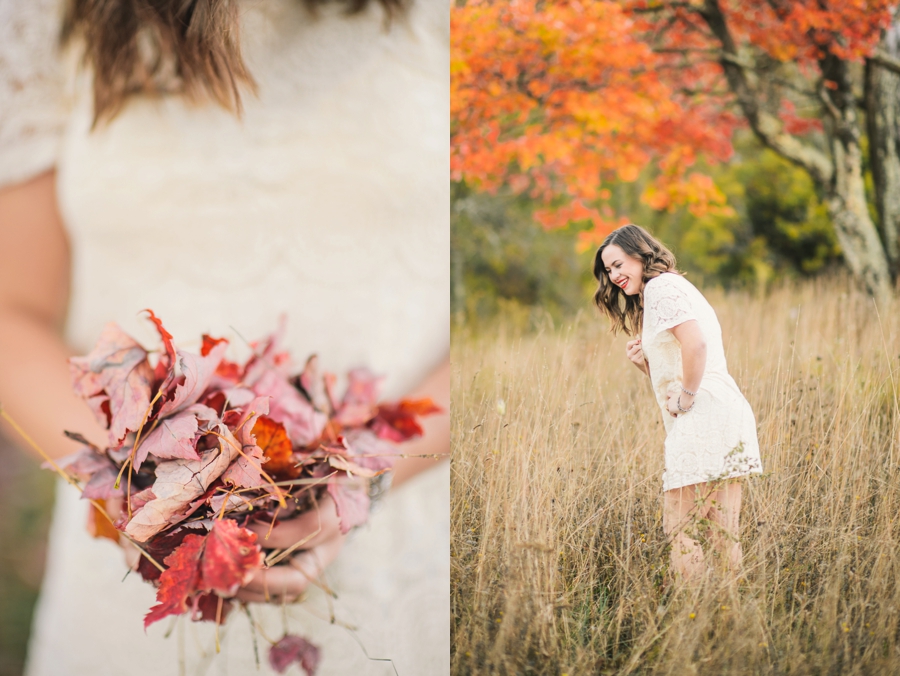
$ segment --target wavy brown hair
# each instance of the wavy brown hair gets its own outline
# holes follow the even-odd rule
[[[674,254],[657,239],[640,226],[629,224],[617,229],[607,236],[597,251],[594,260],[593,273],[598,282],[598,287],[593,297],[594,304],[611,320],[611,332],[615,335],[620,329],[630,336],[635,335],[642,330],[643,313],[642,294],[626,295],[623,290],[611,282],[602,259],[602,254],[607,247],[614,244],[618,246],[628,255],[641,261],[643,265],[643,284],[665,272],[674,272],[682,275],[676,268],[676,260]]]
[[[256,85],[240,53],[238,0],[69,0],[63,23],[61,38],[64,45],[77,36],[84,40],[84,62],[92,69],[94,80],[94,123],[116,117],[129,97],[138,94],[159,95],[177,93],[195,101],[211,100],[239,115],[241,110],[240,85],[255,93]],[[343,4],[349,14],[358,13],[375,1],[385,9],[387,21],[409,4],[409,0],[300,0],[312,14],[326,4]]]

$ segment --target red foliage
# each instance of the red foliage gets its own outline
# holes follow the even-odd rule
[[[726,207],[722,193],[694,167],[701,156],[708,162],[726,161],[732,154],[731,134],[745,122],[735,114],[734,99],[724,75],[722,51],[726,47],[750,58],[760,55],[774,64],[787,64],[806,80],[800,86],[812,93],[812,105],[821,107],[819,88],[850,90],[832,75],[835,60],[858,61],[872,53],[884,28],[890,24],[893,3],[888,0],[853,0],[829,3],[812,0],[757,2],[718,0],[732,45],[724,45],[707,24],[709,2],[664,0],[512,0],[508,2],[471,0],[451,10],[451,173],[453,180],[465,180],[485,191],[505,187],[541,200],[547,205],[536,217],[548,229],[574,222],[588,222],[593,231],[581,241],[588,246],[620,224],[619,216],[603,212],[610,199],[608,183],[650,178],[650,187],[641,198],[657,210],[685,206],[696,215]],[[775,78],[760,96],[780,98],[759,103],[779,111],[786,132],[799,135],[820,130],[822,112],[798,117],[791,102],[791,86],[783,90]]]
[[[239,587],[249,581],[255,571],[262,567],[263,557],[260,547],[256,542],[257,538],[256,534],[239,526],[232,520],[223,519],[216,521],[206,540],[206,546],[201,563],[203,589],[214,592],[225,597],[234,595]]]
[[[378,413],[370,425],[379,437],[397,442],[402,442],[420,435],[424,432],[417,421],[417,417],[443,411],[428,398],[413,400],[404,399],[395,404],[386,404],[378,406]]]
[[[92,505],[89,529],[95,536],[118,540],[120,530],[139,543],[147,556],[141,558],[136,571],[158,587],[157,602],[145,616],[145,628],[166,616],[190,612],[194,619],[222,620],[233,605],[228,602],[265,562],[256,534],[238,525],[238,519],[274,520],[290,499],[300,510],[309,509],[327,494],[333,496],[343,533],[368,520],[368,479],[388,469],[397,456],[393,445],[376,437],[377,432],[397,441],[422,433],[415,417],[439,411],[428,399],[377,405],[379,378],[363,368],[350,373],[344,398],[335,397],[335,376],[319,371],[316,358],[310,358],[301,376],[288,375],[289,356],[278,348],[280,333],[260,342],[247,364],[230,364],[223,359],[228,342],[204,336],[200,356],[177,350],[168,331],[151,311],[147,311],[163,342],[164,351],[154,371],[148,360],[148,351],[111,323],[90,355],[71,359],[73,386],[110,430],[110,448],[99,449],[74,432],[67,435],[83,445],[79,452],[59,463],[67,474],[83,484],[83,496],[103,502],[127,489],[127,509],[121,511],[114,528]],[[315,668],[316,659],[296,657],[310,674]],[[150,559],[166,568],[162,572]]]
[[[145,617],[144,623],[145,629],[155,622],[170,615],[178,615],[188,611],[187,600],[199,587],[200,580],[199,561],[207,538],[199,535],[188,535],[178,547],[163,561],[168,568],[159,578],[160,585],[157,591],[157,605],[153,606]]]

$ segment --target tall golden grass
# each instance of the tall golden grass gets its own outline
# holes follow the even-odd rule
[[[755,411],[765,474],[745,481],[740,534],[744,549],[744,578],[736,588],[712,574],[691,588],[661,587],[669,559],[661,521],[664,428],[646,377],[625,359],[624,336],[612,338],[597,315],[588,312],[565,325],[522,332],[503,318],[481,331],[457,330],[453,336],[452,465],[452,671],[456,674],[798,674],[900,674],[900,400],[900,301],[881,308],[842,281],[779,288],[765,297],[719,293],[707,294],[721,321],[730,371]]]

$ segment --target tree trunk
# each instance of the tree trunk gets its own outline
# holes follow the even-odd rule
[[[863,155],[860,142],[861,130],[852,83],[847,62],[829,53],[820,62],[824,78],[836,84],[836,89],[830,93],[823,87],[821,94],[828,118],[828,134],[833,170],[831,180],[825,185],[826,201],[845,260],[852,273],[865,284],[868,291],[879,300],[885,300],[890,293],[891,281],[887,257],[876,227],[868,211],[863,173]]]
[[[887,258],[876,227],[868,213],[863,178],[860,122],[856,112],[856,102],[847,62],[826,51],[819,64],[825,81],[832,83],[833,91],[823,87],[820,94],[825,109],[830,153],[823,153],[817,148],[786,132],[781,121],[763,106],[764,94],[749,76],[755,67],[740,55],[719,0],[704,0],[703,7],[697,10],[721,45],[720,61],[728,84],[751,128],[761,142],[782,156],[806,170],[816,184],[822,187],[844,258],[852,274],[864,284],[868,292],[882,301],[890,294],[891,284]]]
[[[892,278],[896,279],[900,273],[900,76],[871,61],[867,61],[865,76],[865,101],[870,163],[874,181],[876,203],[880,222],[880,232],[887,256]],[[900,57],[900,23],[895,22],[882,41],[880,50],[895,58]]]

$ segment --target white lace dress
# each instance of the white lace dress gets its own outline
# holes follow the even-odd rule
[[[241,12],[244,55],[259,85],[260,97],[247,96],[242,121],[212,105],[192,106],[179,99],[133,99],[112,123],[91,132],[90,87],[84,78],[70,77],[53,50],[59,26],[57,0],[3,0],[0,4],[0,185],[12,184],[57,166],[59,200],[71,243],[73,274],[67,336],[76,351],[88,351],[105,323],[114,321],[149,346],[157,339],[138,311],[151,307],[185,348],[197,347],[202,331],[230,338],[233,346],[271,331],[286,312],[288,346],[300,360],[317,351],[325,368],[339,373],[362,363],[388,376],[384,394],[395,398],[410,390],[447,356],[449,345],[449,2],[420,0],[386,31],[378,4],[353,17],[330,5],[312,20],[297,0],[244,0]],[[415,676],[449,673],[449,469],[446,462],[387,495],[366,526],[355,532],[326,576],[339,597],[332,603],[314,590],[306,602],[287,608],[253,606],[267,636],[258,636],[263,673],[269,673],[263,649],[287,627],[322,646],[319,676],[357,674]],[[257,674],[247,617],[234,612],[225,628],[221,654],[215,655],[211,623],[159,622],[144,633],[141,617],[153,603],[155,590],[133,575],[126,578],[122,553],[108,541],[91,539],[85,532],[86,506],[69,487],[58,490],[44,581],[29,652],[28,676],[219,674]]]
[[[653,390],[661,410],[666,431],[663,489],[668,490],[716,479],[732,478],[762,471],[754,414],[732,377],[728,373],[720,326],[713,308],[692,283],[676,273],[663,273],[645,284],[643,295],[644,315],[641,339],[643,352],[649,364]],[[679,392],[683,380],[681,345],[669,329],[690,320],[696,320],[703,334],[707,348],[706,365],[693,407],[689,413],[673,418],[667,411],[667,394],[671,387]]]

